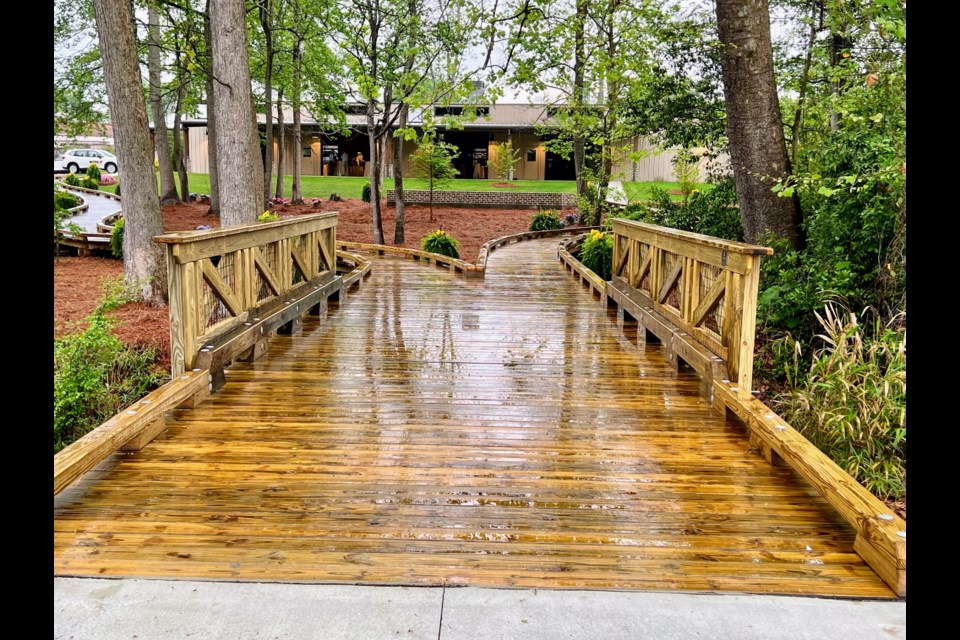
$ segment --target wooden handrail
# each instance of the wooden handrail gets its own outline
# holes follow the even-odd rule
[[[167,247],[168,290],[171,342],[171,365],[174,376],[194,367],[198,352],[202,345],[230,331],[256,315],[258,310],[286,297],[296,298],[300,290],[327,283],[336,273],[336,228],[338,213],[329,212],[295,217],[272,222],[238,225],[208,230],[167,233],[154,238]]]
[[[760,260],[763,255],[772,255],[772,249],[628,220],[613,219],[613,281],[637,291],[657,311],[683,329],[725,362],[743,398],[751,396],[754,343]]]

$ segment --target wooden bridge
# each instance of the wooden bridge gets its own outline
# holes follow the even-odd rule
[[[483,280],[391,255],[366,260],[341,253],[335,269],[333,219],[321,215],[262,227],[252,242],[228,231],[168,235],[180,368],[174,382],[58,455],[55,461],[54,561],[55,575],[563,588],[694,590],[886,598],[905,593],[905,525],[849,483],[822,480],[834,472],[808,453],[791,430],[736,386],[749,374],[692,342],[698,329],[714,334],[719,348],[742,307],[724,302],[745,287],[713,261],[709,242],[692,257],[669,232],[662,243],[641,228],[617,227],[614,288],[566,272],[558,258],[557,237],[507,245],[490,255]],[[731,246],[717,250],[718,265],[740,265],[747,291],[755,264]],[[677,309],[674,335],[654,340],[653,326],[670,315],[654,304]],[[678,251],[682,268],[660,260],[660,252]],[[637,292],[660,290],[672,278],[664,294],[644,303]],[[904,534],[891,544],[889,526]],[[125,443],[128,452],[106,455]]]

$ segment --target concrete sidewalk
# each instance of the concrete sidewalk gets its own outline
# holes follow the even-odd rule
[[[615,640],[734,639],[835,640],[898,639],[906,637],[906,602],[834,600],[796,597],[680,594],[652,592],[581,591],[353,586],[148,580],[54,579],[55,638],[83,640],[184,638],[244,640],[248,638],[342,640],[416,639],[431,640],[546,640],[585,639]]]

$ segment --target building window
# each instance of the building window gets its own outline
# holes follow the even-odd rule
[[[526,153],[526,162],[536,162],[537,158],[536,148],[529,148]]]
[[[303,146],[302,149],[302,157],[311,157],[312,150],[310,146]]]

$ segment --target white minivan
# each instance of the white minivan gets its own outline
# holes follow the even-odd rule
[[[118,166],[116,155],[106,151],[94,149],[75,149],[66,151],[65,153],[54,158],[54,172],[61,171],[76,173],[86,169],[94,161],[106,173],[112,174],[117,172]]]

